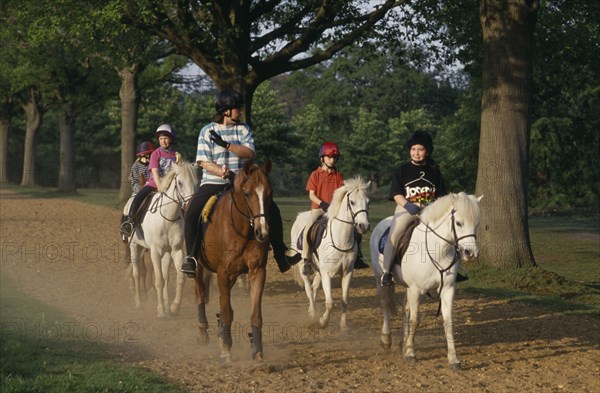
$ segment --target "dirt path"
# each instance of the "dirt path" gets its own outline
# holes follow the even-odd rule
[[[600,392],[599,321],[549,312],[543,309],[490,298],[477,298],[458,289],[455,304],[455,323],[457,350],[463,366],[463,372],[453,372],[447,366],[445,343],[441,319],[435,317],[436,303],[428,301],[422,308],[421,326],[416,338],[417,364],[409,366],[400,359],[398,345],[400,322],[394,321],[394,346],[388,351],[378,346],[381,316],[370,270],[357,271],[352,283],[349,318],[351,333],[341,333],[335,325],[340,311],[333,312],[334,325],[322,331],[309,328],[305,293],[292,279],[291,273],[281,274],[270,264],[263,305],[265,322],[264,341],[266,363],[257,367],[250,359],[250,349],[246,334],[248,323],[247,300],[242,289],[235,291],[234,363],[224,366],[218,364],[219,350],[215,333],[206,347],[196,343],[195,311],[192,281],[186,281],[184,301],[179,315],[165,320],[156,320],[155,292],[151,290],[145,309],[135,310],[127,282],[124,278],[123,249],[117,234],[120,213],[116,210],[57,199],[26,199],[3,191],[0,197],[1,271],[33,297],[61,310],[77,321],[72,334],[108,343],[122,360],[148,367],[192,392],[347,392],[354,391],[387,392],[414,391],[443,392]],[[207,310],[213,326],[217,303],[214,298]]]

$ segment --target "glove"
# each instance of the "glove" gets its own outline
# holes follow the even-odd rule
[[[330,204],[323,201],[321,201],[321,204],[320,202],[319,206],[323,211],[327,212],[328,208],[329,208]]]
[[[229,170],[225,177],[229,180],[231,184],[233,184],[235,179],[236,174],[233,171]]]
[[[217,134],[214,130],[211,130],[209,131],[211,136],[210,139],[212,141],[218,145],[226,149],[228,149],[230,145],[231,144],[223,140],[221,136]]]
[[[417,205],[413,203],[409,202],[407,202],[403,207],[409,214],[414,215],[418,214],[420,212],[421,208]]]

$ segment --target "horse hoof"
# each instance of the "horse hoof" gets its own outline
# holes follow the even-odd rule
[[[253,357],[254,360],[258,362],[262,362],[264,361],[262,352],[257,352]]]
[[[450,368],[451,369],[455,371],[461,371],[462,369],[461,363],[460,362],[458,363],[451,363],[449,364]]]
[[[392,344],[391,335],[381,335],[380,340],[380,342],[381,346],[385,349],[390,349]]]
[[[220,359],[220,363],[223,364],[227,364],[231,363],[231,355],[226,355],[228,356],[221,356]]]
[[[416,359],[415,356],[405,356],[404,359],[407,364],[411,364],[411,365],[416,363]]]
[[[180,304],[173,304],[172,306],[171,304],[170,311],[173,316],[174,316],[178,315],[180,308]]]

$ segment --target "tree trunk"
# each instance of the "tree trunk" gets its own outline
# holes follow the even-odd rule
[[[481,260],[485,263],[501,268],[535,266],[529,237],[527,195],[527,177],[532,97],[532,64],[533,36],[539,4],[537,0],[480,0],[480,19],[483,32],[483,86],[480,147],[476,191],[478,195],[484,195],[482,202],[483,217],[479,233],[479,240],[482,251]]]
[[[121,160],[120,183],[119,199],[123,201],[129,198],[132,193],[131,184],[128,178],[129,172],[135,158],[136,149],[135,142],[137,130],[137,122],[139,103],[139,90],[137,84],[138,73],[136,66],[129,68],[125,68],[118,71],[121,81],[121,85],[119,94],[121,102]]]
[[[0,183],[7,183],[9,180],[9,170],[11,166],[8,159],[8,138],[12,115],[12,100],[7,97],[3,97],[0,110]]]
[[[72,107],[70,103],[65,103],[61,105],[61,110],[59,118],[60,144],[60,148],[58,190],[61,192],[72,193],[76,191],[75,178],[75,157],[74,134],[74,119]]]
[[[32,186],[36,183],[35,166],[36,136],[41,124],[43,113],[39,105],[39,94],[35,88],[29,88],[29,100],[22,105],[26,116],[26,128],[24,145],[23,168],[21,186]]]

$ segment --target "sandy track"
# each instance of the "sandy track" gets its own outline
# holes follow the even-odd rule
[[[124,278],[123,251],[117,232],[120,211],[59,199],[28,199],[4,191],[0,196],[1,272],[33,297],[64,312],[76,321],[74,336],[106,342],[117,358],[155,370],[191,392],[288,392],[343,392],[358,391],[381,392],[417,391],[438,392],[600,392],[599,320],[549,312],[544,309],[491,298],[472,296],[458,289],[455,304],[455,325],[458,354],[464,371],[454,373],[448,367],[441,318],[435,318],[436,304],[428,300],[422,307],[421,326],[416,339],[417,364],[409,366],[400,359],[398,346],[400,321],[394,321],[392,351],[379,347],[381,315],[369,269],[357,271],[352,283],[349,315],[350,333],[337,330],[338,309],[333,312],[333,325],[323,331],[310,328],[304,291],[293,281],[291,273],[280,274],[271,261],[263,303],[265,326],[264,335],[265,363],[258,366],[250,360],[250,348],[246,335],[248,324],[248,301],[243,289],[236,289],[234,304],[235,313],[233,363],[225,366],[218,364],[219,350],[215,330],[216,298],[207,306],[212,325],[211,342],[204,347],[196,342],[195,309],[192,281],[187,279],[181,313],[166,320],[156,320],[155,294],[152,290],[143,309],[135,309],[127,282]],[[323,297],[320,293],[319,304],[323,308]],[[333,293],[339,299],[339,289]]]

